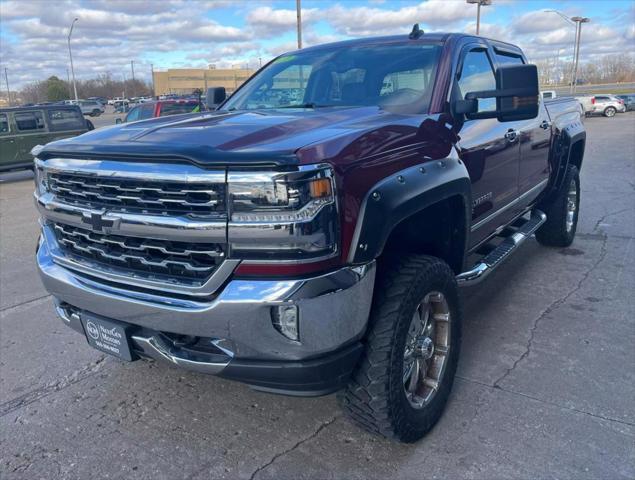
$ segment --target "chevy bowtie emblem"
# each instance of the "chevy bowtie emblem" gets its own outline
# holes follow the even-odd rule
[[[83,213],[82,218],[82,222],[89,225],[94,232],[104,232],[106,228],[110,228],[114,227],[116,223],[118,223],[119,218],[113,217],[108,218],[107,215],[100,213]]]

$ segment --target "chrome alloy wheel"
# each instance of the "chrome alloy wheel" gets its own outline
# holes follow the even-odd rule
[[[403,369],[403,384],[406,397],[413,408],[420,409],[429,403],[439,389],[449,357],[451,326],[450,312],[448,303],[444,295],[436,290],[427,294],[416,309],[409,328],[404,352]]]
[[[577,185],[575,179],[572,179],[570,183],[568,192],[567,197],[567,204],[566,227],[566,231],[570,233],[573,227],[577,210]]]

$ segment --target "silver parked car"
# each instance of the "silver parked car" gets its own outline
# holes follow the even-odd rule
[[[622,113],[626,111],[626,107],[623,100],[613,95],[608,94],[594,95],[593,109],[592,113],[601,114],[607,117],[613,117],[617,112]]]
[[[100,115],[105,112],[105,108],[103,104],[98,101],[94,100],[80,100],[76,101],[74,100],[64,102],[70,104],[77,104],[80,108],[83,115],[87,115],[92,117],[96,117]]]

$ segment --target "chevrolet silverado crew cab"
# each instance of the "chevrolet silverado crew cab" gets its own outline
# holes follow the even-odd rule
[[[242,381],[259,390],[294,395],[321,395],[338,391],[342,407],[357,424],[390,438],[410,443],[422,437],[438,420],[450,393],[459,355],[463,312],[458,288],[481,281],[533,233],[540,244],[567,247],[576,233],[585,135],[577,100],[562,98],[545,105],[539,96],[537,71],[516,45],[463,34],[424,34],[416,25],[410,35],[362,39],[308,48],[274,58],[213,112],[151,119],[102,129],[35,149],[36,202],[42,216],[36,265],[64,323],[86,336],[90,346],[128,361],[142,357],[162,360],[190,370]]]

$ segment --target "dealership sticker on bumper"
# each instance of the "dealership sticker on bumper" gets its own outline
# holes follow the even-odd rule
[[[88,316],[82,315],[81,319],[88,343],[93,347],[99,350],[127,361],[132,361],[133,358],[129,343],[125,325],[118,322],[95,317],[90,315]]]

